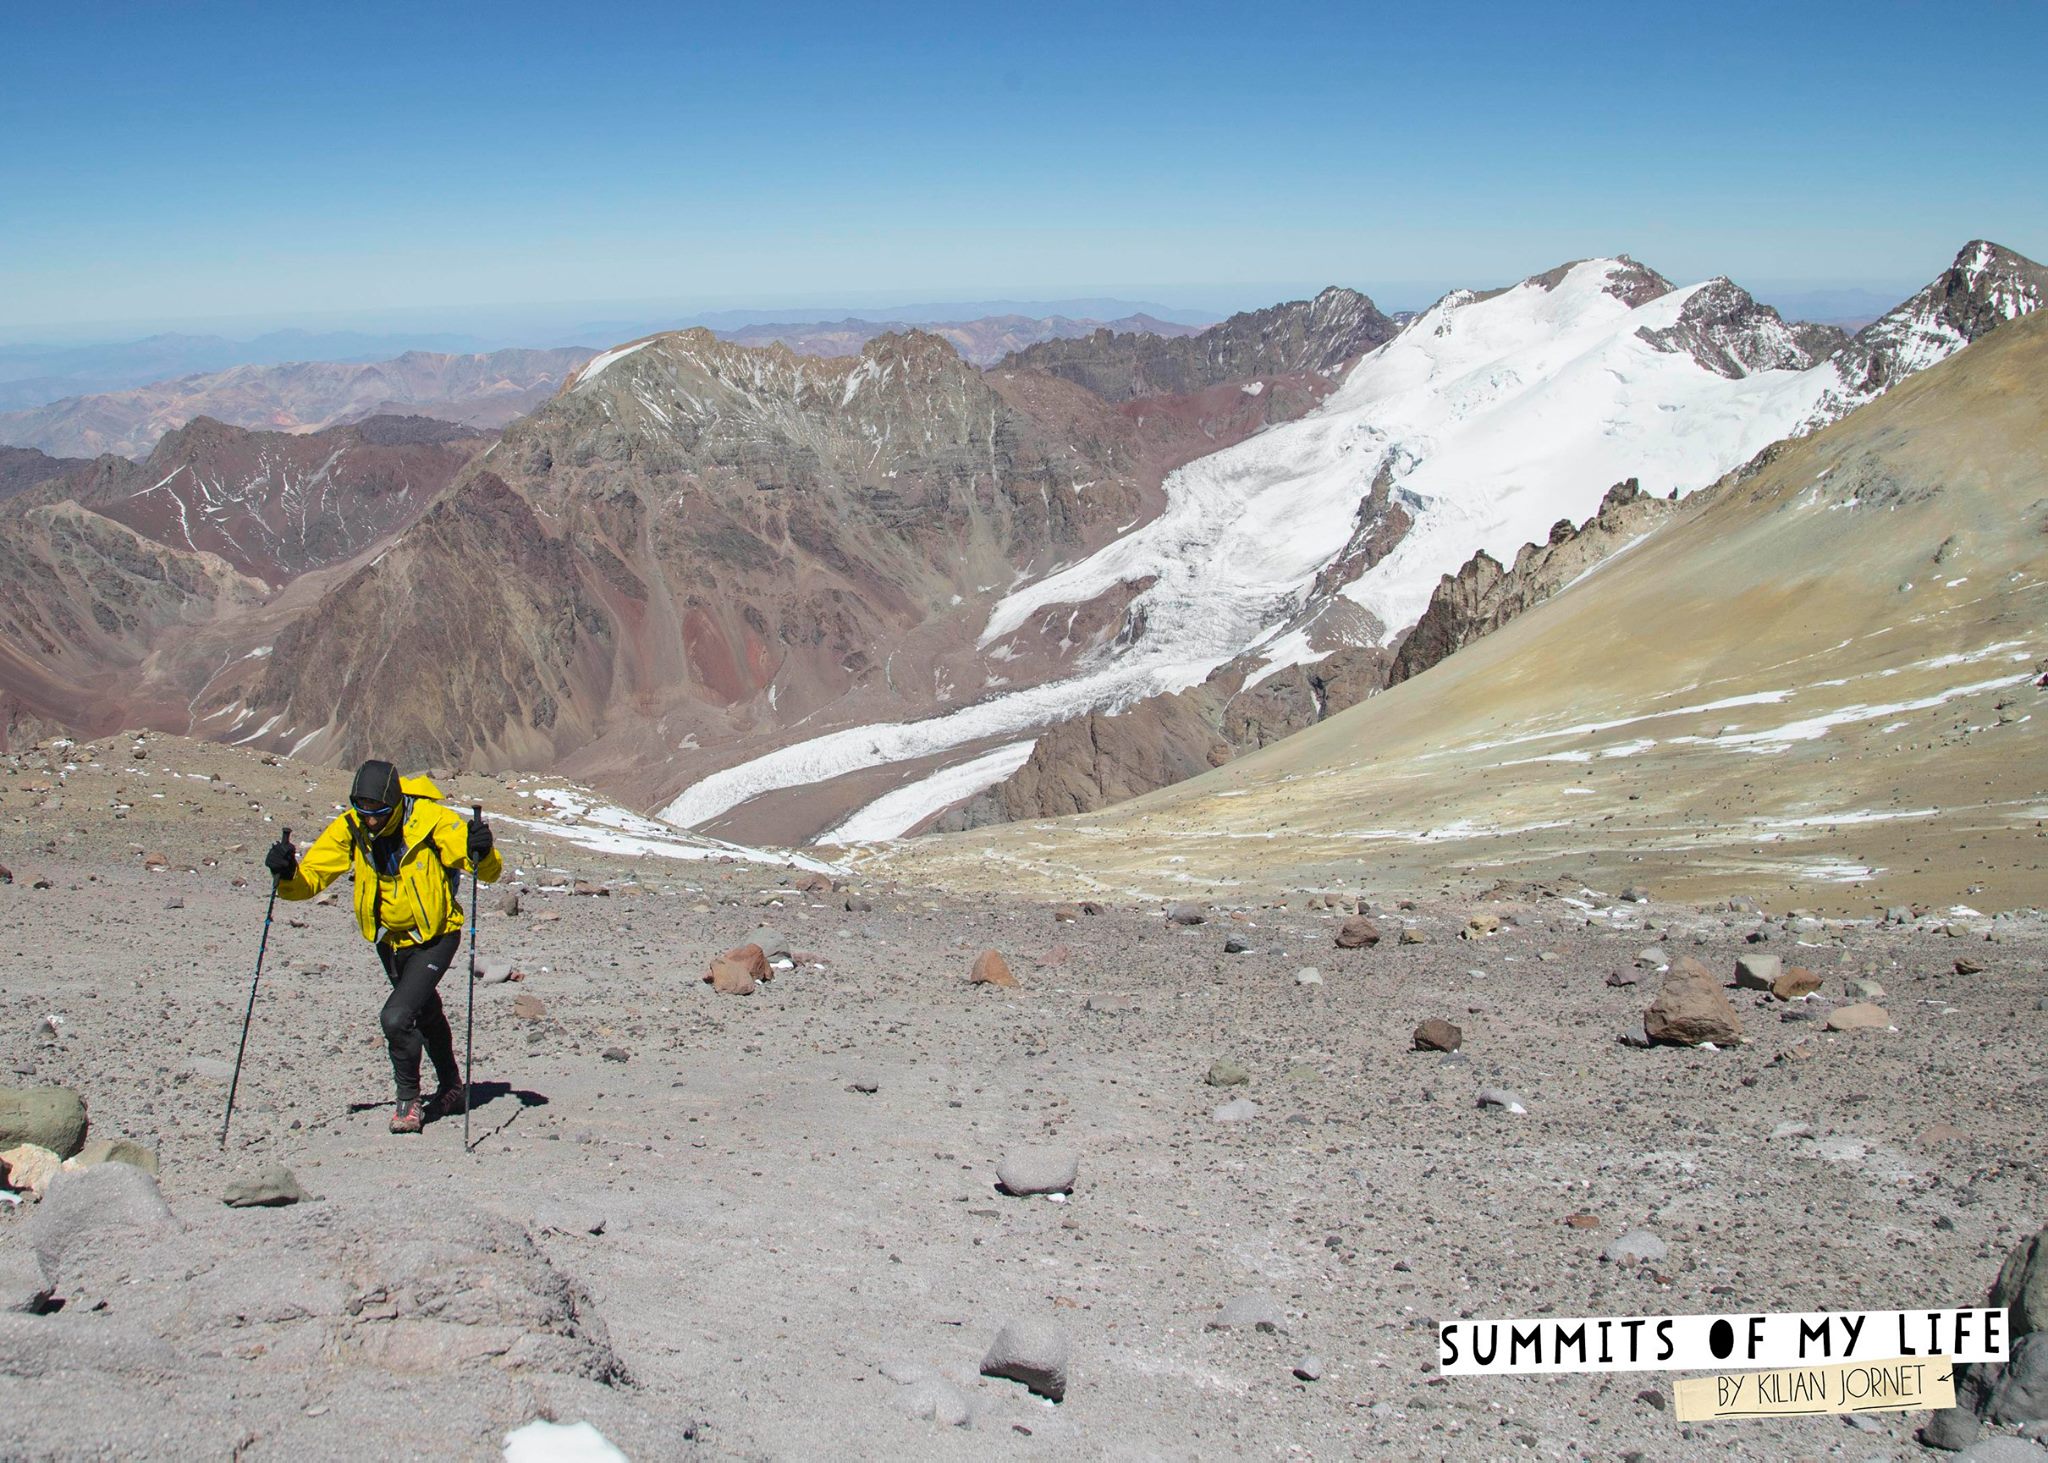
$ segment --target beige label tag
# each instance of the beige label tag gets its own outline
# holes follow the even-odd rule
[[[1675,1386],[1676,1419],[1689,1422],[1723,1418],[1916,1409],[1942,1409],[1954,1406],[1954,1364],[1949,1357],[1935,1356],[1788,1368],[1680,1379]]]

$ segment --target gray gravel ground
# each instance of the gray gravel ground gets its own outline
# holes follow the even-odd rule
[[[337,776],[152,738],[156,801],[130,793],[120,821],[84,772],[56,784],[31,755],[0,764],[0,1057],[15,1084],[67,1083],[87,1096],[94,1130],[156,1147],[172,1226],[83,1242],[65,1259],[55,1314],[0,1314],[0,1454],[11,1457],[496,1457],[504,1432],[536,1417],[588,1418],[632,1456],[864,1456],[1769,1458],[1918,1456],[1915,1414],[1678,1425],[1666,1373],[1471,1380],[1436,1376],[1437,1319],[1978,1304],[2007,1250],[2048,1220],[2043,920],[2035,916],[1835,924],[1767,946],[1823,976],[1812,1003],[1731,990],[1750,1040],[1719,1052],[1631,1046],[1658,978],[1608,986],[1652,942],[1730,973],[1757,916],[1527,890],[1372,909],[1387,936],[1375,949],[1333,949],[1337,912],[1257,906],[1178,928],[1149,905],[1056,923],[1051,906],[880,885],[799,894],[765,866],[609,858],[538,838],[504,837],[525,908],[506,918],[487,889],[481,950],[525,975],[476,993],[477,1149],[463,1154],[459,1120],[389,1137],[389,1077],[375,1020],[384,982],[342,904],[279,906],[229,1150],[214,1147],[262,915],[263,815],[315,832],[341,785]],[[1071,1341],[1069,1389],[1058,1406],[976,1369],[1006,1320],[1054,1321]],[[749,997],[714,996],[699,980],[713,954],[767,923],[806,958]],[[994,1185],[1003,1153],[1036,1146],[1079,1153],[1071,1194],[1015,1199]],[[229,1210],[220,1198],[234,1176],[281,1160],[315,1198],[292,1208]],[[1832,1035],[1817,1019],[1853,976],[1880,980],[1894,1030]],[[1285,1330],[1208,1326],[1226,1303],[1265,1292]],[[1634,1228],[1666,1241],[1664,1261],[1628,1268],[1600,1255]],[[1000,949],[1023,984],[1013,992],[966,984],[978,951]],[[1458,1054],[1409,1050],[1426,1017],[1463,1028]],[[0,1246],[24,1245],[39,1216],[29,1203],[0,1216]],[[541,892],[546,869],[611,887],[605,898]],[[1219,1056],[1252,1074],[1228,1091],[1203,1080]],[[1503,917],[1500,935],[1457,939],[1474,912]],[[1528,1112],[1477,1105],[1483,1087],[1511,1088]],[[1258,1116],[1219,1124],[1213,1110],[1241,1095]]]

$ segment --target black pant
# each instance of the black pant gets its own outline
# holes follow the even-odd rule
[[[375,947],[394,990],[380,1012],[381,1025],[387,1040],[400,1105],[418,1099],[422,1050],[431,1058],[439,1083],[446,1088],[461,1081],[451,1029],[435,986],[453,960],[461,941],[461,931],[452,931],[427,944],[399,949],[380,943]]]

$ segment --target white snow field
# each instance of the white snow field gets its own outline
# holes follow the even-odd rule
[[[995,605],[979,644],[989,650],[1041,611],[1082,603],[1144,575],[1158,580],[1131,605],[1146,627],[1134,644],[1084,663],[1065,679],[1002,694],[922,722],[855,727],[794,744],[707,777],[679,794],[661,816],[686,827],[699,825],[758,795],[870,767],[921,758],[991,737],[1022,735],[1060,719],[1192,686],[1251,646],[1272,642],[1263,673],[1320,658],[1301,634],[1276,635],[1303,606],[1316,575],[1346,547],[1359,506],[1384,468],[1415,522],[1393,553],[1342,590],[1394,634],[1420,617],[1438,581],[1482,548],[1505,562],[1562,518],[1587,518],[1613,483],[1635,476],[1647,493],[1687,493],[1711,483],[1765,446],[1847,410],[1835,364],[1725,378],[1680,351],[1660,351],[1637,332],[1672,327],[1699,284],[1632,307],[1612,292],[1640,271],[1625,259],[1579,263],[1548,289],[1531,281],[1486,297],[1455,291],[1358,364],[1317,411],[1184,466],[1168,477],[1162,514],[1081,562],[1020,588]],[[891,795],[839,824],[834,839],[893,837],[932,811],[928,798]],[[958,799],[1008,773],[992,756],[977,759],[978,787],[964,774],[945,783]]]

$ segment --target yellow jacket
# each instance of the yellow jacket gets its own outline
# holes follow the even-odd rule
[[[277,885],[278,894],[289,901],[313,898],[345,872],[353,872],[353,909],[363,938],[376,942],[386,913],[401,922],[409,913],[413,927],[391,929],[387,942],[398,948],[427,943],[465,925],[459,894],[461,873],[468,868],[466,819],[442,803],[440,790],[426,777],[402,777],[400,787],[405,796],[401,858],[397,874],[381,878],[369,855],[371,838],[349,811],[334,819],[301,856],[295,874]],[[475,872],[483,882],[496,882],[503,870],[503,859],[495,848],[479,862]],[[380,886],[401,903],[399,909],[382,909]]]

